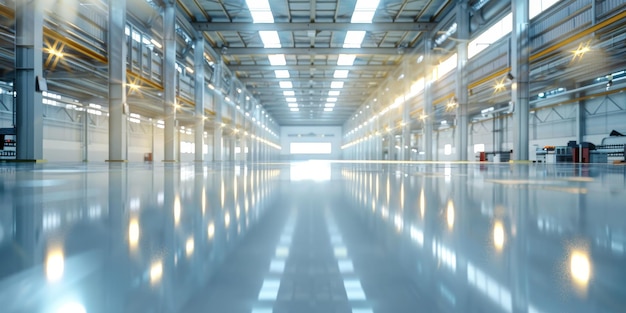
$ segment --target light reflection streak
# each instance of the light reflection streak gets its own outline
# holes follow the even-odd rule
[[[51,248],[48,252],[46,259],[46,264],[45,269],[46,277],[49,282],[54,282],[58,281],[63,277],[64,271],[64,253],[62,249],[58,248]]]

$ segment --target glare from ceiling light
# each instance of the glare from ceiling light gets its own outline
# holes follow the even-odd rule
[[[328,92],[328,96],[339,96],[341,92],[336,90],[332,90]]]
[[[280,88],[287,89],[292,89],[293,87],[293,86],[292,82],[288,81],[281,81],[280,83],[279,81]]]
[[[295,91],[283,91],[283,95],[286,96],[295,96]]]
[[[344,86],[344,82],[342,81],[335,81],[331,82],[331,88],[336,89],[342,89]]]
[[[296,108],[298,107],[298,103],[288,103],[288,107],[291,108]]]
[[[293,112],[299,112],[299,108],[290,108],[290,111]]]
[[[326,103],[325,106],[327,108],[334,108],[336,104],[334,103]]]
[[[274,70],[276,78],[290,78],[290,75],[288,70]]]
[[[289,97],[285,99],[287,100],[285,101],[290,102],[297,102],[297,99],[293,97]]]
[[[327,98],[326,101],[329,102],[337,102],[337,98],[331,97],[332,98]]]
[[[333,77],[336,78],[347,78],[348,76],[349,70],[335,70]]]
[[[342,65],[352,66],[354,63],[356,56],[357,55],[354,55],[340,54],[338,58],[337,65],[343,66]]]
[[[333,108],[324,108],[324,111],[327,112],[332,112],[333,110]]]

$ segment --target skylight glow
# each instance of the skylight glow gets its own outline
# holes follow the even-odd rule
[[[334,89],[342,89],[344,86],[344,82],[342,81],[335,81],[331,82],[331,88]]]
[[[274,70],[276,78],[290,78],[290,75],[288,70]]]
[[[328,92],[328,96],[339,96],[341,92],[337,90],[332,90]]]
[[[333,77],[336,78],[347,78],[348,76],[349,71],[347,70],[335,70]]]
[[[324,108],[324,111],[327,112],[332,112],[333,110],[333,108]]]
[[[351,23],[371,23],[374,15],[379,4],[379,0],[357,0],[353,14],[351,19]]]
[[[366,34],[366,31],[348,31],[345,38],[343,46],[343,48],[361,48],[361,45]]]
[[[268,58],[272,66],[277,66],[286,65],[286,60],[284,54],[277,54],[273,55],[269,55]]]
[[[293,91],[283,91],[283,95],[286,96],[295,96],[295,92]]]
[[[337,65],[343,65],[352,66],[354,63],[356,56],[357,55],[352,55],[340,54],[338,58]]]
[[[330,103],[333,102],[337,102],[337,98],[333,97],[329,98],[327,98],[326,101]]]
[[[285,101],[290,102],[297,102],[297,99],[292,97],[289,97],[285,99],[287,100]]]
[[[280,88],[287,89],[292,89],[293,87],[293,86],[292,82],[288,81],[281,81],[279,82]]]
[[[293,112],[298,112],[299,110],[299,108],[290,108],[290,111]]]
[[[298,107],[298,103],[288,103],[288,107],[291,108],[296,108]]]
[[[335,103],[326,103],[325,106],[325,108],[333,108],[335,107]]]
[[[250,11],[251,15],[253,19],[253,23],[274,23],[273,15],[268,0],[246,0],[246,3]]]
[[[259,34],[264,44],[265,49],[266,48],[281,48],[281,45],[279,37],[277,31],[259,31]]]

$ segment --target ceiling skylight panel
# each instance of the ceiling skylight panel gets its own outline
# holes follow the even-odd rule
[[[298,103],[288,103],[288,107],[292,108],[296,108],[298,107]]]
[[[295,96],[295,92],[293,91],[283,91],[283,95],[286,96]]]
[[[333,108],[335,107],[335,103],[325,103],[325,108]]]
[[[280,41],[277,31],[259,31],[259,34],[263,43],[265,48],[281,48],[281,44]]]
[[[377,9],[379,4],[379,0],[357,0],[356,6],[351,19],[351,23],[371,23],[374,15]]]
[[[293,87],[293,86],[292,82],[288,81],[281,81],[280,83],[279,81],[280,88],[287,89],[292,89]]]
[[[339,96],[341,92],[336,90],[332,90],[328,92],[328,96]]]
[[[333,77],[336,78],[347,78],[348,76],[349,71],[347,70],[335,70]]]
[[[290,102],[297,102],[297,99],[293,97],[290,97],[285,99],[287,100],[285,101]]]
[[[337,102],[338,99],[333,97],[331,98],[327,98],[326,101],[330,103]]]
[[[288,70],[274,70],[276,78],[290,78],[290,75]]]
[[[331,82],[331,88],[334,89],[342,89],[344,86],[344,82],[342,81],[335,81]]]
[[[277,54],[273,55],[269,55],[268,58],[272,66],[277,66],[286,65],[286,60],[284,54]]]
[[[246,3],[250,11],[254,23],[274,23],[273,15],[269,4],[268,0],[246,0]]]
[[[327,112],[332,112],[333,110],[333,108],[324,108],[324,111]]]
[[[343,46],[343,48],[361,48],[361,45],[366,34],[366,31],[348,31],[345,38]]]
[[[290,111],[294,112],[298,112],[299,110],[299,108],[290,108]]]
[[[345,65],[352,66],[354,63],[356,56],[357,55],[352,55],[340,54],[338,58],[337,65]]]

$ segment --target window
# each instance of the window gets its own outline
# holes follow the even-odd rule
[[[529,2],[529,19],[532,19],[538,15],[542,12],[546,10],[550,7],[560,1],[558,0],[534,0]]]
[[[485,144],[474,144],[474,153],[485,152]]]
[[[450,144],[446,144],[444,147],[444,154],[447,155],[451,155],[452,153],[452,145]]]
[[[513,21],[512,12],[507,15],[469,43],[468,48],[468,57],[470,59],[486,48],[493,43],[497,41],[511,32],[513,25],[512,26]]]

